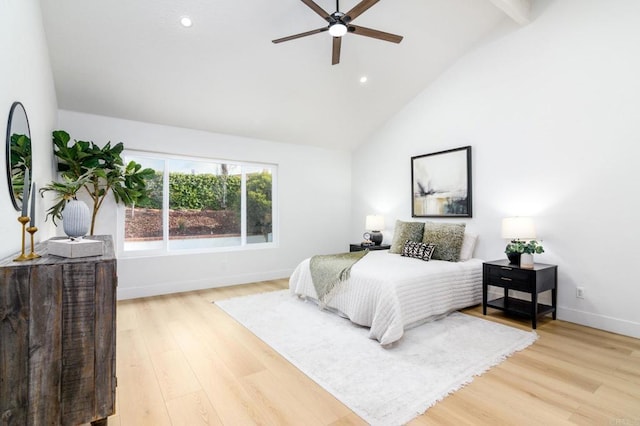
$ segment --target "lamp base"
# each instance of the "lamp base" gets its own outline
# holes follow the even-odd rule
[[[381,232],[379,231],[371,231],[370,234],[370,238],[373,243],[377,246],[380,246],[383,240],[383,236]]]

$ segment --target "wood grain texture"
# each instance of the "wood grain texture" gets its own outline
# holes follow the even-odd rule
[[[29,312],[31,313],[29,336],[29,384],[28,389],[29,403],[28,418],[43,420],[49,418],[61,419],[60,403],[58,399],[61,377],[62,349],[61,339],[62,329],[62,282],[59,278],[62,274],[63,265],[53,265],[49,267],[40,267],[31,269],[31,286]]]
[[[28,367],[29,309],[29,278],[30,272],[28,267],[18,267],[9,269],[2,269],[2,280],[0,286],[0,419],[3,425],[22,425],[27,423],[29,371]]]
[[[144,424],[263,424],[267,425],[294,424],[361,425],[365,422],[211,302],[237,296],[287,288],[287,280],[276,280],[245,285],[118,302],[118,415],[111,418],[123,425]],[[636,424],[640,422],[640,340],[544,317],[538,325],[539,340],[533,345],[509,358],[462,389],[449,396],[412,421],[411,425],[580,424]],[[509,317],[497,311],[483,317],[481,307],[474,307],[465,313],[530,331],[530,322]],[[185,376],[183,384],[176,376]],[[170,371],[172,363],[176,365],[175,371]],[[197,378],[197,389],[191,377]]]
[[[68,259],[47,255],[45,243],[37,246],[35,250],[43,256],[32,261],[14,262],[14,256],[0,260],[0,425],[75,425],[89,421],[99,421],[114,413],[115,403],[115,310],[116,264],[111,237],[93,237],[104,240],[106,255],[86,258]]]
[[[103,419],[113,413],[115,405],[116,371],[116,332],[115,328],[116,318],[116,299],[117,274],[115,262],[103,262],[96,265],[95,276],[95,337],[94,342],[95,360],[94,387],[103,391],[95,392],[94,419]]]
[[[118,400],[118,414],[123,425],[147,425],[170,426],[171,424],[163,398],[144,340],[144,336],[140,330],[125,330],[118,333],[117,360],[117,366],[118,386],[117,390]]]
[[[95,381],[94,376],[95,366],[94,362],[95,344],[95,264],[72,264],[65,267],[63,273],[63,334],[62,343],[63,357],[61,390],[62,418],[72,424],[82,423],[87,407],[93,408],[95,404]]]
[[[201,389],[199,391],[187,394],[167,401],[167,406],[170,417],[173,419],[172,426],[200,426],[223,425],[217,414],[216,410],[211,404],[206,394]]]

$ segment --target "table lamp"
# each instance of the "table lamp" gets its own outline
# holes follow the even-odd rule
[[[372,242],[378,246],[382,244],[383,238],[381,231],[384,227],[384,217],[380,215],[367,215],[366,217],[365,226],[366,230],[370,231],[371,236],[370,237]]]
[[[531,217],[509,217],[502,220],[502,227],[501,234],[502,238],[507,239],[512,243],[522,242],[528,240],[532,240],[536,239],[536,234],[534,222]],[[520,257],[521,253],[510,253],[506,250],[505,250],[509,259],[512,264],[520,264]]]

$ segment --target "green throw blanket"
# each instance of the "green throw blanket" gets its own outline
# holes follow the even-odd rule
[[[328,302],[334,290],[339,283],[348,280],[352,266],[369,252],[368,251],[362,251],[329,255],[321,255],[313,256],[310,260],[310,270],[313,282],[318,298],[320,307],[324,308]]]

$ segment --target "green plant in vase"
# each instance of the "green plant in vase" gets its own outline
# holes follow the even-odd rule
[[[517,240],[513,240],[505,247],[505,252],[507,256],[512,264],[520,264],[520,256],[523,254],[539,254],[544,253],[544,247],[535,240],[525,241]]]
[[[149,168],[143,169],[141,165],[133,161],[125,165],[121,155],[124,148],[123,142],[118,143],[112,146],[110,142],[101,147],[90,141],[71,141],[70,135],[66,131],[57,130],[52,133],[54,148],[54,154],[57,159],[59,172],[64,182],[53,182],[42,189],[41,192],[54,191],[58,193],[57,203],[47,211],[47,217],[51,216],[60,220],[65,203],[75,197],[78,192],[84,190],[90,197],[93,203],[91,217],[90,235],[94,235],[95,221],[101,206],[109,193],[113,194],[116,204],[122,203],[128,206],[139,203],[149,197],[145,181],[154,177],[155,171]]]
[[[42,197],[45,192],[51,191],[56,193],[54,198],[55,204],[47,210],[47,218],[52,217],[54,225],[57,225],[56,220],[62,220],[62,213],[66,204],[72,200],[77,199],[77,194],[89,180],[90,174],[87,173],[76,180],[73,180],[66,176],[62,177],[63,182],[52,182],[47,185],[40,188],[40,193]]]

